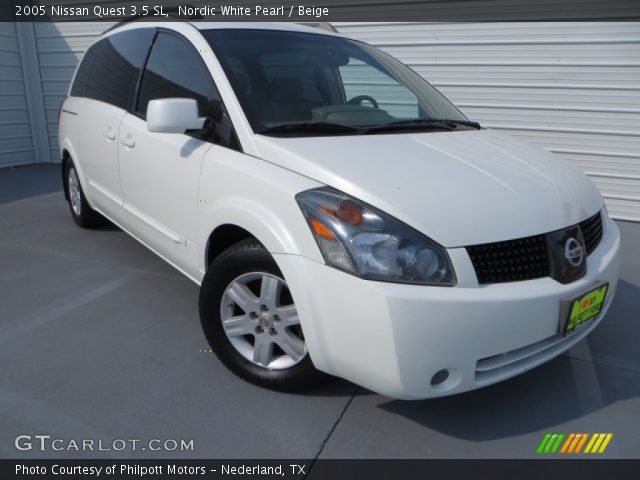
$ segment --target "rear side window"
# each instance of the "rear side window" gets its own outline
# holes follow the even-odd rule
[[[96,57],[95,53],[98,46],[97,43],[86,51],[76,74],[71,90],[70,95],[76,97],[83,97],[87,96],[87,90],[89,86],[91,74],[93,67],[93,63]]]
[[[155,29],[136,29],[115,34],[102,40],[92,47],[87,52],[79,69],[71,92],[72,96],[83,96],[104,102],[126,110],[132,98],[139,73],[143,65],[150,45],[155,33]]]
[[[199,107],[200,115],[206,116],[206,107],[209,100],[220,100],[220,97],[212,79],[200,56],[191,45],[176,36],[165,33],[160,33],[157,38],[152,49],[142,80],[136,112],[145,118],[149,100],[167,98],[192,98],[196,100]]]

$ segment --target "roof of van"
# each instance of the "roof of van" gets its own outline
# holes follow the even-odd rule
[[[274,30],[291,31],[306,32],[331,34],[333,33],[316,27],[287,22],[191,22],[189,23],[199,30],[218,29],[253,29]]]
[[[337,36],[342,36],[324,28],[320,28],[312,25],[305,25],[289,22],[226,22],[200,21],[196,22],[185,20],[181,20],[155,23],[151,22],[134,20],[122,22],[114,26],[105,32],[105,35],[121,29],[142,28],[150,26],[150,23],[154,26],[164,26],[170,28],[172,23],[188,24],[199,30],[222,29],[271,30],[301,32]]]

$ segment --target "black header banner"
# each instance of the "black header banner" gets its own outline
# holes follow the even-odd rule
[[[640,0],[399,0],[238,0],[234,1],[216,0],[34,0],[0,0],[0,21],[129,21],[133,20],[172,21],[183,19],[194,21],[281,21],[304,22],[361,22],[365,21],[388,22],[425,22],[552,21],[640,21]]]

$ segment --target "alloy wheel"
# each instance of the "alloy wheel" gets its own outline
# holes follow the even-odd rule
[[[75,168],[69,168],[68,181],[68,189],[71,206],[73,211],[76,216],[80,216],[81,212],[81,194],[79,181],[77,175]]]
[[[255,272],[241,275],[233,280],[227,287],[223,295],[220,308],[223,329],[234,348],[245,358],[254,364],[267,369],[287,369],[300,362],[307,353],[297,311],[286,283],[283,279],[268,273]]]

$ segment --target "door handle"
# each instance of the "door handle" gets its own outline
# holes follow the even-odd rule
[[[116,135],[111,128],[110,126],[103,134],[108,140],[112,141],[116,139]]]
[[[134,138],[130,135],[128,135],[124,137],[121,137],[120,141],[123,145],[127,147],[132,148],[135,146],[135,142]]]

